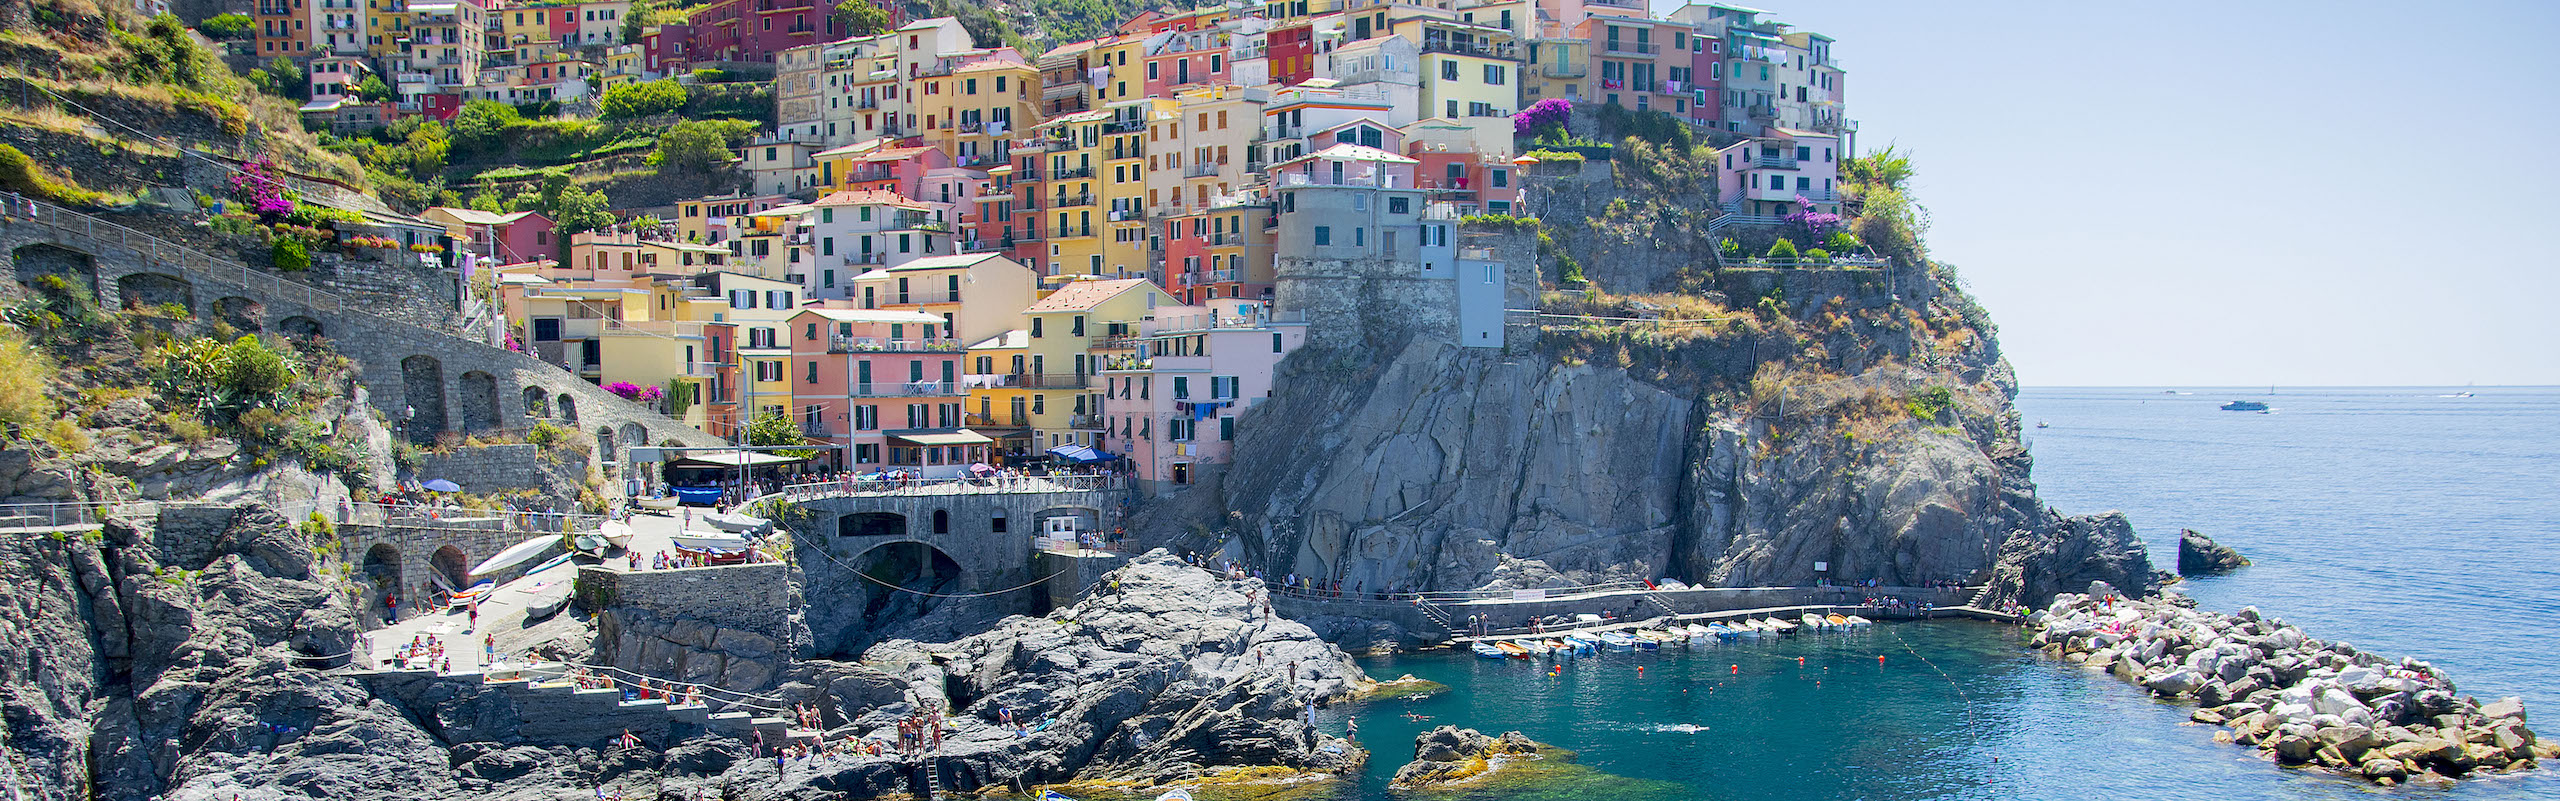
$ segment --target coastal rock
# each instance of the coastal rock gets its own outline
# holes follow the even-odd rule
[[[2280,764],[2313,764],[2382,783],[2396,783],[2414,777],[2449,777],[2532,768],[2549,751],[2525,724],[2524,704],[2514,697],[2485,703],[2454,695],[2452,681],[2436,668],[2416,659],[2389,659],[2342,642],[2323,642],[2252,610],[2226,616],[2160,601],[2109,599],[2109,587],[2097,586],[2093,594],[2059,593],[2031,618],[2028,640],[2061,651],[2089,643],[2102,643],[2091,662],[2162,697],[2192,694],[2202,705],[2189,715],[2193,721],[2228,726],[2215,740],[2257,746]],[[2149,670],[2129,671],[2147,653],[2159,659]]]
[[[1389,786],[1402,790],[1426,789],[1482,779],[1499,770],[1504,756],[1527,756],[1537,754],[1542,747],[1518,731],[1508,732],[1497,739],[1473,730],[1444,725],[1416,737],[1414,761],[1400,768]]]
[[[2183,576],[2206,575],[2225,573],[2251,563],[2229,546],[2221,545],[2206,535],[2191,529],[2182,529],[2178,546],[2177,573]]]
[[[2067,518],[2046,530],[2015,533],[2001,544],[1985,602],[1995,606],[2012,602],[2040,606],[2062,592],[2076,592],[2094,582],[2103,582],[2130,599],[2151,595],[2151,562],[2128,520],[2119,512]]]

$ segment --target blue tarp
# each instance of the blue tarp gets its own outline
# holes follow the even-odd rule
[[[1094,463],[1115,460],[1117,456],[1088,446],[1074,445],[1063,445],[1049,449],[1046,453],[1064,460],[1080,463]]]
[[[716,505],[725,493],[721,488],[715,488],[670,487],[681,503],[701,505]]]

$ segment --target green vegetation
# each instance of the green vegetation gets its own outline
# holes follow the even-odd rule
[[[295,400],[287,392],[301,375],[300,358],[289,350],[272,348],[253,336],[242,336],[228,343],[201,337],[172,342],[156,353],[153,383],[176,406],[193,410],[218,423],[236,420],[250,410],[263,409],[271,411],[291,404]]]
[[[1563,151],[1541,148],[1526,152],[1523,157],[1535,159],[1542,164],[1572,165],[1577,166],[1585,162],[1586,158],[1581,152]]]
[[[1483,229],[1516,231],[1538,229],[1541,223],[1538,218],[1517,216],[1506,214],[1472,214],[1461,217],[1461,223],[1464,227]]]
[[[1597,106],[1597,118],[1603,138],[1635,138],[1678,152],[1687,152],[1699,144],[1695,130],[1691,125],[1667,113],[1653,110],[1631,111],[1615,105],[1601,104]]]
[[[604,120],[632,120],[674,112],[683,107],[687,99],[686,91],[673,78],[654,81],[625,84],[606,91],[598,103]]]
[[[1842,189],[1860,213],[1849,225],[1849,233],[1881,254],[1904,264],[1922,263],[1925,259],[1921,239],[1928,225],[1927,212],[1906,194],[1908,183],[1914,172],[1909,156],[1891,145],[1866,155],[1844,159],[1842,163]]]
[[[758,126],[752,122],[741,120],[690,120],[676,124],[658,137],[656,149],[647,159],[647,164],[661,169],[700,173],[710,172],[728,165],[734,158],[733,148],[742,145],[753,136]]]
[[[308,269],[312,262],[307,248],[302,239],[293,237],[278,237],[271,246],[271,256],[275,266],[279,271],[290,272],[300,272]]]
[[[1793,241],[1787,238],[1782,237],[1775,240],[1767,251],[1764,256],[1771,259],[1793,259],[1799,257],[1799,253]]]
[[[608,227],[617,221],[609,210],[609,202],[603,192],[578,188],[565,173],[546,175],[538,187],[522,190],[508,202],[508,209],[518,211],[531,210],[540,212],[555,222],[557,236],[565,238],[576,233]]]
[[[0,143],[0,188],[69,205],[96,207],[122,206],[130,202],[128,198],[117,194],[93,191],[81,186],[77,181],[48,167],[37,164],[23,152],[8,144]]]
[[[751,419],[748,430],[748,443],[753,446],[783,446],[803,444],[807,441],[799,425],[787,416],[777,412],[769,412]],[[819,451],[812,449],[777,451],[775,453],[796,458],[811,458],[818,455]]]
[[[1909,395],[1905,400],[1905,407],[1914,418],[1924,421],[1936,421],[1954,406],[1953,395],[1947,387],[1934,386]]]
[[[250,38],[254,32],[255,22],[248,14],[236,12],[229,12],[209,17],[197,25],[196,30],[209,38],[219,41],[243,39]]]
[[[55,417],[54,402],[44,393],[57,371],[49,356],[31,346],[24,336],[12,329],[0,328],[0,423],[12,429],[38,424]]]
[[[872,36],[889,30],[892,19],[887,12],[867,2],[848,2],[836,6],[833,17],[842,25],[847,36],[860,37]]]

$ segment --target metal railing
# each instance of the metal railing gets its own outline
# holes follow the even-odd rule
[[[100,522],[106,509],[106,505],[90,502],[0,504],[0,529],[36,529],[94,525]]]
[[[833,354],[882,352],[887,353],[956,353],[965,351],[966,344],[955,338],[925,339],[896,339],[864,337],[832,336],[829,341],[828,352]]]
[[[835,480],[785,485],[774,497],[795,501],[862,495],[925,495],[961,492],[984,493],[1043,493],[1123,490],[1126,485],[1119,476],[1099,475],[1072,475],[965,477],[938,479],[898,479],[875,475],[876,477],[849,476]]]

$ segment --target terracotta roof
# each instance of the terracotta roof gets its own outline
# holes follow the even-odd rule
[[[1023,310],[1027,314],[1077,311],[1088,310],[1125,292],[1145,286],[1150,286],[1150,282],[1144,279],[1114,279],[1095,281],[1073,281]]]
[[[945,322],[941,317],[916,311],[830,308],[802,308],[800,314],[815,314],[831,320],[843,322],[919,323],[939,324]]]
[[[905,160],[934,148],[923,146],[915,147],[887,148],[862,157],[861,161],[898,161]]]

